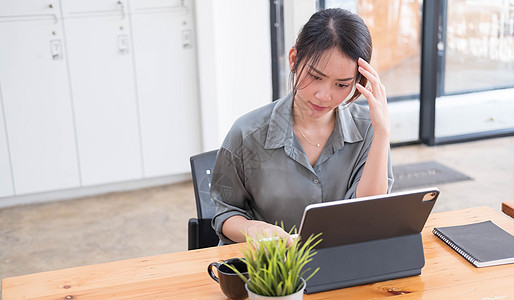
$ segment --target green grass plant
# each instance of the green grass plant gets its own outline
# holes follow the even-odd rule
[[[302,241],[298,238],[294,239],[293,244],[287,247],[287,239],[276,238],[272,239],[256,239],[246,236],[246,248],[243,252],[244,256],[244,260],[248,268],[248,279],[232,266],[226,265],[238,274],[252,292],[264,296],[284,296],[296,293],[302,288],[302,277],[306,282],[316,274],[319,268],[310,273],[305,279],[304,277],[311,269],[305,267],[316,253],[314,247],[321,242],[320,234],[313,236],[311,235],[306,241]]]

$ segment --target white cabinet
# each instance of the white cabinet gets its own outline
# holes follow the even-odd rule
[[[1,85],[0,87],[0,197],[5,197],[14,195],[13,180],[12,180],[10,159],[8,147],[7,142],[6,129],[4,125],[5,123],[3,109],[2,105],[1,90]]]
[[[69,65],[75,115],[82,181],[83,185],[91,185],[143,178],[138,112],[130,36],[128,19],[115,14],[111,15],[65,18],[66,43],[69,53]]]
[[[130,9],[133,14],[143,13],[145,12],[157,10],[163,11],[172,9],[183,8],[187,9],[191,11],[193,10],[192,5],[192,0],[130,0]]]
[[[29,0],[20,1],[0,0],[0,197],[12,196],[182,174],[190,171],[189,157],[201,151],[200,115],[192,1],[176,0]]]
[[[150,2],[147,6],[141,5],[142,1],[132,1],[131,6],[133,12],[132,19],[136,73],[141,121],[141,128],[145,177],[150,177],[189,172],[189,156],[201,152],[200,111],[197,91],[198,87],[193,24],[192,8],[180,7],[178,1],[167,1],[170,6],[166,7],[156,6],[160,9],[153,10]]]
[[[101,14],[118,14],[124,16],[126,13],[126,0],[86,0],[88,1],[80,0],[62,0],[62,9],[64,18],[79,16],[83,17],[91,14],[97,16]]]
[[[29,20],[19,21],[14,18],[0,19],[0,39],[2,43],[0,50],[0,82],[8,143],[10,154],[15,193],[22,194],[70,188],[80,185],[72,108],[66,67],[62,33],[60,23],[50,16],[39,16]]]
[[[48,16],[57,19],[59,12],[59,0],[25,0],[21,1],[5,0],[0,0],[0,17],[6,17],[4,16],[15,17],[21,17]]]

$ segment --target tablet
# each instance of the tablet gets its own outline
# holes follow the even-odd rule
[[[299,230],[299,235],[304,241],[312,234],[322,233],[322,241],[316,248],[331,247],[392,237],[417,233],[421,232],[432,209],[439,195],[439,191],[436,187],[428,188],[354,199],[342,200],[308,205],[305,209]]]
[[[336,201],[310,205],[305,208],[299,231],[301,240],[305,240],[311,235],[321,233],[322,242],[315,248],[317,253],[306,266],[310,270],[320,269],[308,282],[305,290],[307,294],[404,277],[419,275],[424,264],[424,256],[421,232],[439,194],[439,190],[435,188],[423,189],[355,199]]]

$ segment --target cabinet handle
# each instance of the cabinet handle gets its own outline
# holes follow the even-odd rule
[[[119,35],[117,41],[118,46],[118,50],[120,54],[127,54],[129,51],[129,40],[127,35],[123,34],[121,35]]]
[[[50,43],[50,48],[51,56],[53,60],[59,60],[63,59],[63,52],[62,41],[58,39],[54,40],[51,40]]]
[[[117,4],[119,5],[122,17],[122,19],[125,19],[125,9],[124,5],[122,1],[118,1]]]
[[[54,24],[57,24],[58,20],[57,15],[55,14],[51,14],[51,15],[54,19]],[[48,8],[52,9],[54,8],[53,4],[49,4],[48,7]]]

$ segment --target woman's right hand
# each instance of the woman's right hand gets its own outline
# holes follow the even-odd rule
[[[225,221],[222,230],[224,235],[235,242],[246,242],[246,235],[255,240],[278,237],[278,238],[287,239],[287,246],[291,245],[293,241],[292,237],[285,231],[281,227],[264,222],[263,221],[249,220],[241,216],[233,216]]]

